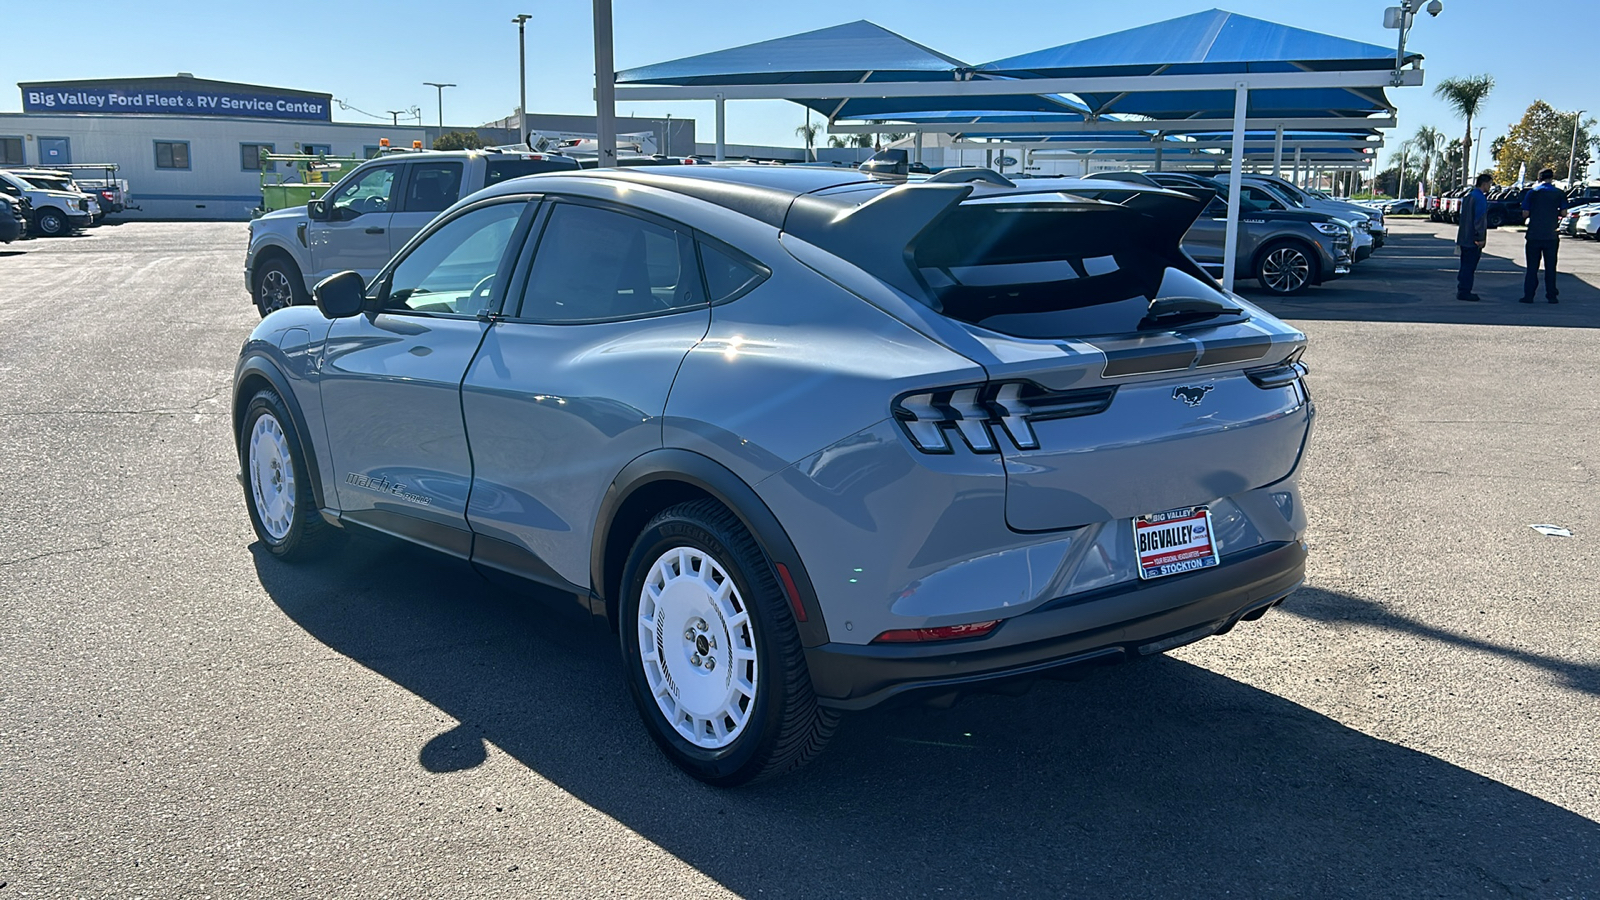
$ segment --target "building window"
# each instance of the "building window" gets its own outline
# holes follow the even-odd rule
[[[274,145],[270,143],[241,143],[240,147],[241,153],[241,169],[249,171],[276,171],[275,163],[270,161],[263,163],[261,157],[262,152],[270,153],[274,152]]]
[[[367,159],[372,159],[378,157],[381,147],[373,145],[367,145],[363,147],[363,156]]]
[[[308,155],[314,155],[332,156],[332,151],[330,144],[305,143],[301,145],[301,153]]]
[[[189,141],[154,141],[156,164],[157,169],[181,169],[186,170],[190,168]]]
[[[19,137],[0,137],[0,165],[12,165],[19,166],[25,164],[24,153],[23,149],[24,145],[23,138]]]

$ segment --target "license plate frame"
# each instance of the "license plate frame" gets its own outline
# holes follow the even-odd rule
[[[1147,581],[1217,566],[1220,561],[1213,531],[1210,506],[1203,505],[1176,508],[1132,518],[1133,537],[1139,576],[1141,580]],[[1189,528],[1188,532],[1173,532],[1174,528]]]

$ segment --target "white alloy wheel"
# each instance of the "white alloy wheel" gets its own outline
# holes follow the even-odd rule
[[[760,673],[753,628],[746,604],[728,571],[707,552],[682,545],[665,551],[650,567],[641,592],[637,622],[639,651],[646,683],[659,709],[680,736],[699,748],[716,751],[730,746],[744,731],[754,711]]]
[[[292,529],[296,503],[296,489],[293,464],[287,438],[274,414],[264,413],[256,419],[250,434],[248,448],[248,474],[252,494],[261,524],[273,541],[282,542]]]
[[[1277,293],[1293,293],[1304,287],[1310,278],[1310,262],[1305,253],[1294,247],[1284,246],[1272,250],[1262,264],[1262,279],[1271,290]]]

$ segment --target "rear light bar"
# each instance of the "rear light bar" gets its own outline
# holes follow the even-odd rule
[[[1039,442],[1030,422],[1041,420],[1098,414],[1108,408],[1116,391],[1114,387],[1054,393],[1031,382],[1011,381],[952,387],[903,395],[892,403],[892,413],[917,450],[927,453],[953,453],[953,443],[948,436],[950,430],[960,435],[962,442],[975,453],[998,452],[997,429],[1001,430],[1019,450],[1038,450]]]
[[[1246,376],[1259,387],[1266,389],[1286,386],[1293,383],[1308,374],[1309,368],[1299,361],[1305,349],[1302,345],[1288,355],[1285,359],[1273,366],[1245,371]]]
[[[1001,620],[993,620],[984,622],[929,628],[905,629],[886,631],[877,636],[872,643],[915,643],[945,641],[981,637],[989,634],[999,625]]]

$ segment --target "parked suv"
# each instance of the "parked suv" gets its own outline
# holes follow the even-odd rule
[[[1255,278],[1262,288],[1274,294],[1289,295],[1348,274],[1352,263],[1352,229],[1344,221],[1320,212],[1287,208],[1253,185],[1242,186],[1235,270],[1244,278]],[[1095,173],[1090,180],[1108,180],[1166,188],[1190,194],[1207,205],[1182,238],[1182,247],[1194,260],[1214,275],[1220,275],[1224,266],[1226,245],[1227,187],[1210,178],[1183,173]],[[1123,203],[1124,194],[1090,192],[1087,196]]]
[[[1158,654],[1258,618],[1303,582],[1306,518],[1296,481],[1314,413],[1302,377],[1303,333],[1217,287],[1179,247],[1203,205],[1191,196],[1148,187],[1116,204],[1079,195],[1118,184],[1065,178],[1000,183],[989,169],[942,172],[914,184],[841,169],[740,165],[594,170],[503,181],[442,213],[370,279],[348,271],[317,284],[314,307],[281,308],[261,321],[240,353],[231,400],[247,512],[265,553],[292,561],[335,549],[342,529],[366,527],[562,590],[619,634],[624,676],[648,732],[680,768],[718,785],[784,773],[817,754],[839,715],[916,691],[942,695],[987,682]]]
[[[323,278],[341,270],[353,270],[370,279],[403,245],[438,214],[465,195],[507,179],[540,172],[576,170],[578,162],[568,157],[546,154],[479,151],[390,152],[354,168],[324,196],[305,205],[275,211],[252,220],[244,271],[246,286],[262,316],[280,307],[310,303],[310,288]]]
[[[1332,199],[1302,190],[1286,179],[1274,175],[1246,173],[1243,177],[1244,183],[1253,183],[1264,186],[1285,199],[1291,207],[1299,207],[1333,215],[1342,220],[1351,222],[1358,232],[1365,230],[1371,236],[1373,249],[1383,247],[1387,233],[1385,217],[1381,210],[1346,201]],[[1224,184],[1228,182],[1228,174],[1222,174],[1215,179]],[[1358,261],[1365,256],[1358,252],[1357,257]]]
[[[25,169],[0,169],[0,191],[13,197],[26,199],[32,207],[30,231],[35,234],[51,237],[66,235],[72,231],[90,226],[93,221],[89,198],[80,192],[50,187],[41,187],[24,177],[34,171]]]

